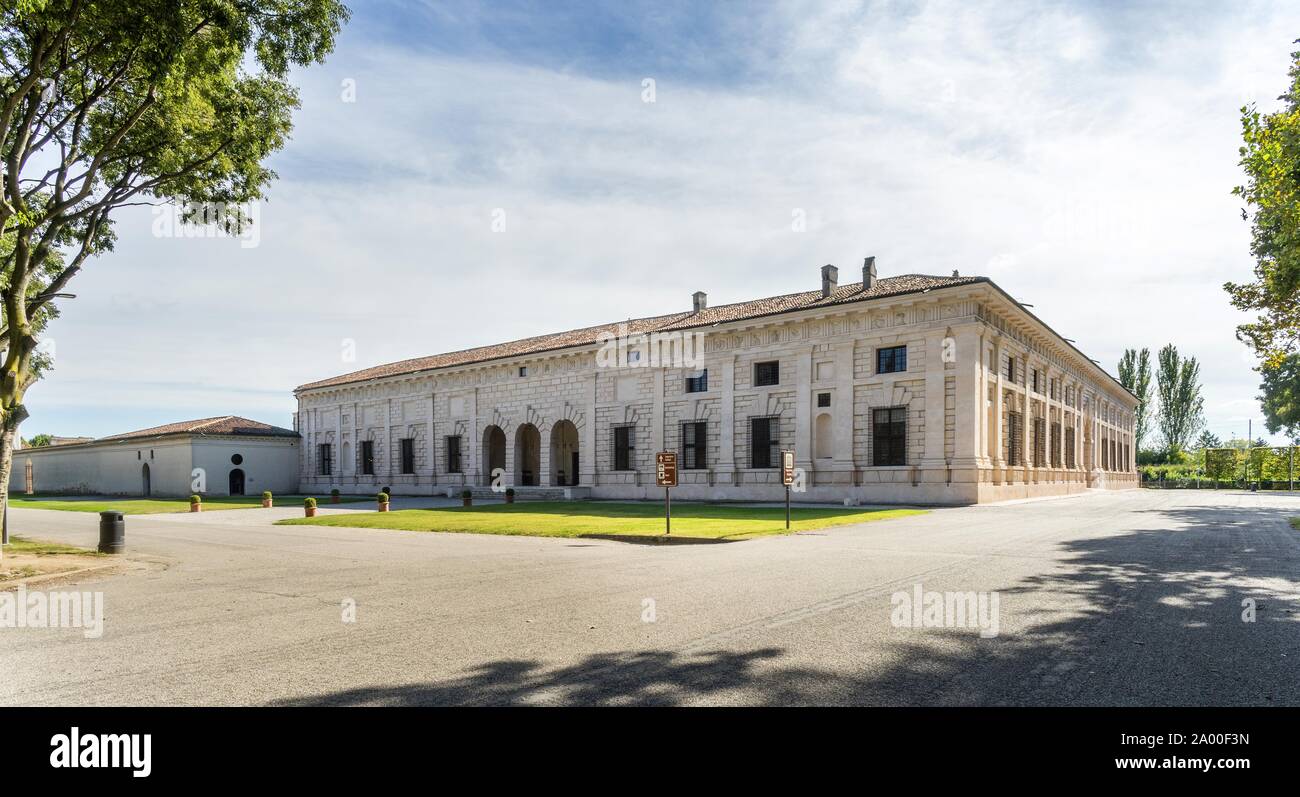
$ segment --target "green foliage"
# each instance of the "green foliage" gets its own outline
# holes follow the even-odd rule
[[[1300,354],[1292,354],[1282,358],[1277,367],[1261,367],[1263,380],[1259,397],[1265,416],[1265,424],[1270,433],[1276,434],[1283,431],[1289,436],[1300,435]]]
[[[51,445],[53,435],[45,433],[35,435],[29,440],[27,442],[27,447],[34,448],[46,447]]]
[[[1195,357],[1181,358],[1175,346],[1169,344],[1162,348],[1158,355],[1158,367],[1156,375],[1157,393],[1160,405],[1159,424],[1165,449],[1170,452],[1185,451],[1190,447],[1192,440],[1203,425],[1203,401],[1199,376],[1199,364]]]
[[[1150,350],[1144,347],[1140,352],[1134,349],[1126,349],[1118,365],[1119,380],[1124,387],[1138,397],[1139,401],[1135,414],[1134,442],[1136,447],[1140,450],[1149,429],[1149,407],[1152,396]]]
[[[200,504],[202,501],[202,497],[197,494],[192,494],[189,499],[190,504]]]
[[[468,499],[472,498],[472,491],[469,489],[463,489],[460,494],[462,499]]]
[[[270,490],[262,492],[262,498],[265,500],[270,500],[273,498],[273,494]]]
[[[1204,430],[1198,438],[1193,447],[1199,450],[1210,448],[1217,448],[1222,446],[1220,438],[1208,430]]]
[[[317,504],[317,500],[313,497],[308,497],[304,499],[304,508],[316,508]]]
[[[378,503],[388,503],[390,499],[389,493],[385,492],[379,492],[377,495],[377,499]]]
[[[333,488],[330,492],[332,497],[337,497],[341,494],[339,488]]]
[[[505,495],[512,497],[516,496],[516,490],[512,487],[505,489]]]

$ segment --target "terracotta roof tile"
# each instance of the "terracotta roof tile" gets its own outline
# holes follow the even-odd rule
[[[178,434],[280,436],[298,436],[298,432],[237,416],[229,415],[173,423],[125,433],[98,438],[95,442],[124,440]]]
[[[984,281],[984,277],[947,277],[917,274],[879,278],[870,290],[863,291],[861,282],[839,286],[829,297],[822,297],[820,289],[706,308],[699,312],[685,312],[616,322],[486,346],[389,363],[301,385],[294,392],[470,364],[597,343],[601,333],[635,335],[656,331],[683,330],[795,311],[849,303]]]

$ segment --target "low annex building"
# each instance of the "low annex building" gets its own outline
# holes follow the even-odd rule
[[[298,484],[299,435],[295,431],[235,416],[222,416],[181,422],[80,442],[21,449],[15,452],[9,492],[138,496],[187,496],[195,492],[220,496],[260,493],[265,490],[280,493],[296,492]]]
[[[774,500],[782,497],[780,450],[793,449],[807,489],[794,500],[961,504],[1137,486],[1132,435],[1137,399],[1100,367],[986,277],[912,274],[878,279],[874,258],[866,258],[861,282],[840,285],[836,266],[822,266],[820,289],[710,308],[703,292],[694,293],[689,310],[387,364],[299,386],[295,427],[302,435],[301,488],[313,491],[371,492],[383,486],[398,494],[434,494],[492,484],[564,488],[597,498],[655,498],[655,452],[678,451],[681,483],[674,494],[683,499]]]

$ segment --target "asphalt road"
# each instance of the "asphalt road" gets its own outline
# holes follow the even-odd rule
[[[131,566],[122,574],[89,577],[76,587],[105,593],[104,634],[87,640],[78,629],[0,629],[0,705],[383,704],[1300,705],[1300,535],[1286,521],[1300,514],[1300,498],[1236,493],[1131,491],[997,506],[938,510],[923,516],[733,544],[670,545],[269,525],[268,519],[299,510],[235,510],[193,515],[128,517]],[[923,591],[998,593],[998,634],[985,639],[976,628],[898,627],[892,596]],[[94,546],[96,515],[12,509],[11,522],[19,534]],[[1255,600],[1255,622],[1242,621],[1244,599]],[[343,622],[344,601],[356,601],[356,622]]]

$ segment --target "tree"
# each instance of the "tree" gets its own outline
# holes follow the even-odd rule
[[[1199,379],[1199,364],[1194,357],[1182,359],[1174,345],[1170,344],[1162,348],[1158,354],[1158,364],[1156,378],[1159,403],[1159,425],[1166,450],[1171,454],[1187,450],[1194,436],[1203,427],[1203,401]]]
[[[44,433],[35,435],[29,440],[27,442],[27,447],[32,448],[36,448],[49,446],[52,441],[52,435]]]
[[[1252,105],[1242,108],[1243,145],[1239,151],[1248,182],[1233,191],[1247,203],[1241,215],[1252,222],[1251,252],[1255,260],[1254,282],[1224,284],[1235,307],[1258,314],[1254,322],[1238,326],[1237,337],[1252,346],[1259,359],[1265,412],[1274,407],[1268,427],[1271,432],[1283,427],[1296,428],[1297,414],[1295,398],[1300,392],[1300,370],[1293,360],[1300,347],[1300,51],[1293,52],[1289,88],[1280,98],[1284,107],[1273,113],[1263,114]]]
[[[1134,349],[1126,349],[1119,363],[1119,380],[1124,387],[1137,396],[1139,401],[1135,414],[1134,448],[1141,451],[1144,438],[1149,428],[1149,419],[1148,408],[1152,397],[1150,355],[1149,349],[1144,348],[1139,352]]]
[[[1196,442],[1194,447],[1201,450],[1209,448],[1219,448],[1223,446],[1219,437],[1208,430],[1203,430]]]
[[[290,67],[322,62],[350,12],[337,0],[6,0],[0,6],[0,159],[4,163],[0,197],[0,357],[0,511],[7,499],[15,434],[27,414],[23,395],[40,373],[38,335],[70,281],[90,259],[113,249],[113,212],[133,204],[169,204],[191,213],[259,200],[274,174],[262,162],[285,143],[299,99],[288,79]],[[242,214],[226,212],[220,218],[227,226],[248,223]]]
[[[1260,368],[1263,378],[1259,398],[1265,417],[1265,424],[1270,433],[1276,434],[1282,432],[1291,437],[1300,436],[1300,354],[1292,354],[1284,358],[1276,368]]]

